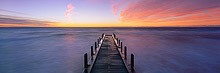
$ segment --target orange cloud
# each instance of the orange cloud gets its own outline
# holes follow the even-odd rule
[[[75,8],[74,5],[73,7],[71,3],[67,5],[67,9],[68,8],[65,13],[65,15],[67,19],[67,20],[72,21],[71,15],[74,13],[72,12]]]
[[[220,14],[219,16],[220,10],[220,1],[218,0],[173,0],[140,0],[136,2],[131,2],[124,7],[122,9],[120,13],[120,17],[119,21],[124,24],[136,24],[133,26],[173,26],[173,25],[177,26],[181,26],[200,25],[220,25]],[[121,8],[119,7],[113,7],[116,8]],[[115,9],[118,10],[120,9]]]

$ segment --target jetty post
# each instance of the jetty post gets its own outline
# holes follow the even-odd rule
[[[114,38],[116,38],[116,35],[113,33]]]
[[[84,55],[84,68],[87,68],[88,66],[88,57],[86,52]]]
[[[125,45],[124,50],[124,56],[126,60],[127,58],[127,47]]]
[[[134,56],[132,52],[131,57],[131,71],[134,72]]]
[[[98,45],[100,43],[101,39],[99,36],[98,41]]]
[[[102,35],[102,38],[104,38],[104,32]]]
[[[123,46],[121,41],[121,52],[123,52]]]
[[[91,46],[91,58],[94,54],[93,49],[93,46]]]
[[[95,50],[97,47],[97,43],[95,41]]]
[[[97,39],[97,43],[99,44],[99,39]]]

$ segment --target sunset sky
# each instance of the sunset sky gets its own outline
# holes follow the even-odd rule
[[[170,27],[201,26],[220,26],[220,0],[0,0],[0,27]]]

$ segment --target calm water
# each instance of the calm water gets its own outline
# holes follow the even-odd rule
[[[123,42],[128,48],[128,57],[133,52],[135,56],[135,68],[138,73],[220,73],[220,28],[0,28],[0,73],[81,73],[83,69],[83,53],[89,53],[91,45],[95,45],[93,44],[102,33],[108,33],[110,34],[114,32]]]

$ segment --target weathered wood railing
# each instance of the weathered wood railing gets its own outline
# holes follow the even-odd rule
[[[130,73],[136,73],[134,67],[134,56],[135,55],[131,54],[131,57],[130,70],[128,66],[130,65],[128,65],[129,63],[127,61],[127,48],[128,47],[124,46],[124,53],[123,50],[123,44],[121,40],[120,42],[120,38],[119,40],[113,32],[112,38],[113,36],[114,42],[115,42],[117,47],[119,48],[117,49],[118,51],[119,52],[124,64],[125,64],[126,68],[129,72]]]

